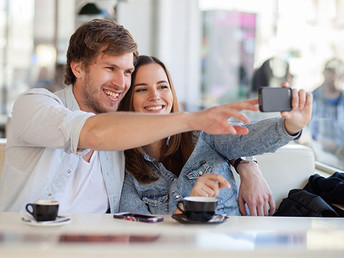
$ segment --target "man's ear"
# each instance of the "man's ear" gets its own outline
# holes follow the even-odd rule
[[[70,64],[71,69],[73,73],[76,78],[80,78],[82,75],[82,70],[83,72],[82,66],[82,62],[78,62],[72,61]]]

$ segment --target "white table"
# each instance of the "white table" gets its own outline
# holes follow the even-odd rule
[[[271,217],[230,217],[225,223],[210,225],[192,225],[180,224],[169,216],[165,216],[164,222],[151,224],[113,219],[112,214],[71,214],[71,223],[58,227],[35,227],[24,224],[20,219],[25,213],[4,213],[0,214],[0,257],[110,257],[133,257],[137,258],[150,257],[166,258],[171,257],[252,257],[308,257],[317,258],[344,257],[344,218],[305,218]],[[75,242],[71,241],[76,239],[77,235],[79,240]]]

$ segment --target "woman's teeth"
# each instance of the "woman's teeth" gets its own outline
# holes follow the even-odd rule
[[[145,108],[146,110],[151,111],[161,110],[163,107],[161,104],[160,106],[156,106],[148,107]]]

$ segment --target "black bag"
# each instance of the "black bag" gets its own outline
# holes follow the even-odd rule
[[[326,178],[321,176],[317,174],[311,175],[307,184],[304,189],[311,193],[318,195],[324,199],[327,203],[331,204],[335,203],[336,204],[340,204],[344,205],[344,173],[336,172],[334,174]]]
[[[292,189],[289,193],[287,198],[283,199],[278,209],[273,216],[292,216],[315,217],[337,217],[339,216],[335,210],[323,199],[319,196],[311,193],[305,190],[299,189]]]

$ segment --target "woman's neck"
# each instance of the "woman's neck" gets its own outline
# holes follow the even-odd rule
[[[164,141],[165,140],[160,140],[145,146],[144,147],[145,152],[151,157],[157,160],[158,161],[160,160],[161,152],[161,147]]]

